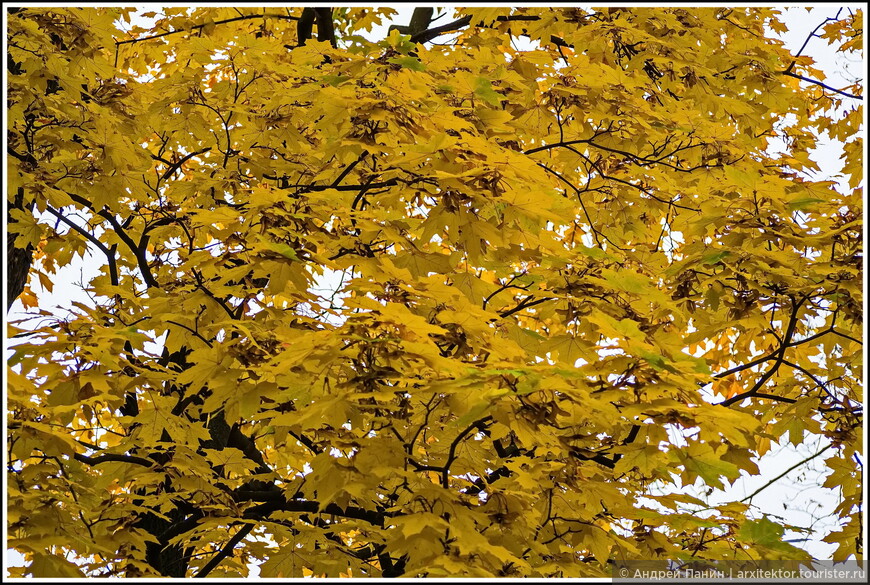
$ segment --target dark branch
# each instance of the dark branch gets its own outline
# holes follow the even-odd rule
[[[212,147],[208,147],[197,151],[193,152],[185,156],[169,167],[161,177],[159,181],[164,181],[177,171],[181,166],[191,158],[200,154],[210,151]],[[153,159],[162,161],[164,160],[156,156],[152,155]]]
[[[303,46],[311,37],[315,16],[314,8],[307,7],[303,9],[301,16],[298,20],[297,25],[297,47]]]
[[[863,96],[852,94],[830,86],[820,81],[816,80],[788,71],[783,71],[782,74],[816,85],[843,96],[863,101]]]
[[[449,487],[448,478],[449,480],[449,469],[456,457],[456,450],[459,444],[465,437],[469,433],[474,429],[483,430],[487,427],[488,423],[492,421],[492,416],[486,416],[474,422],[461,432],[452,442],[450,446],[447,459],[443,467],[442,476],[442,485],[445,489]]]
[[[426,31],[432,19],[434,12],[434,8],[430,7],[419,7],[415,8],[410,21],[408,29],[408,33],[413,37]]]
[[[501,318],[507,317],[517,312],[522,310],[550,300],[556,300],[552,297],[548,297],[532,300],[535,297],[531,296],[525,299],[516,306],[511,309],[503,311],[498,313]]]
[[[575,450],[576,451],[571,451],[571,455],[578,459],[583,460],[588,460],[593,461],[602,465],[610,469],[615,469],[615,461],[610,459],[606,457],[602,454],[597,454],[588,456],[579,452]]]
[[[94,236],[90,233],[70,220],[59,211],[50,206],[46,206],[46,210],[78,233],[95,246],[106,256],[110,273],[110,279],[113,286],[118,286],[119,282],[119,278],[115,254]]]
[[[723,401],[717,404],[723,406],[728,406],[749,397],[755,396],[758,392],[777,371],[784,361],[786,351],[790,343],[796,328],[799,321],[798,315],[800,308],[809,296],[805,296],[798,302],[793,301],[793,306],[790,317],[788,326],[783,339],[783,343],[777,352],[776,359],[774,363],[748,391],[741,393]]]
[[[243,538],[249,534],[254,527],[254,524],[246,524],[231,538],[221,550],[212,557],[209,561],[193,578],[202,578],[208,575],[213,569],[219,565],[221,561],[229,555],[235,547]]]
[[[204,280],[201,274],[193,268],[192,273],[197,282],[197,288],[201,290],[210,298],[214,301],[229,315],[232,320],[238,320],[232,309],[223,301],[219,299],[208,289],[203,284]]]
[[[467,15],[449,23],[413,34],[411,38],[411,42],[418,43],[424,43],[430,41],[436,37],[446,33],[458,31],[471,23],[471,16]],[[509,15],[497,17],[496,22],[538,21],[540,17],[532,15]],[[552,35],[549,40],[557,46],[562,47],[569,47],[570,45],[560,38]],[[476,25],[484,28],[485,24],[481,22]],[[517,36],[528,36],[524,30],[522,34]],[[411,30],[409,26],[407,30]]]
[[[108,462],[122,462],[134,464],[146,467],[153,467],[156,463],[150,459],[134,456],[115,454],[104,454],[94,457],[76,453],[73,457],[78,461],[93,466]]]
[[[237,502],[256,501],[263,503],[248,510],[244,513],[244,519],[262,519],[266,518],[275,511],[315,513],[331,514],[339,517],[363,520],[375,526],[383,527],[385,519],[400,514],[383,511],[379,512],[353,506],[342,508],[333,502],[323,507],[320,502],[309,500],[287,500],[282,493],[269,490],[258,491],[252,490],[237,490],[233,495]]]
[[[175,325],[184,329],[191,333],[196,337],[203,341],[208,347],[212,347],[212,343],[196,331],[182,324],[172,320],[167,319],[165,322]]]
[[[245,20],[269,18],[274,18],[294,21],[299,20],[297,17],[283,14],[251,14],[213,22],[214,23],[205,23],[191,27],[190,29],[180,29],[154,35],[120,41],[116,41],[116,45],[120,45],[145,41],[163,37],[174,34],[201,29],[207,26],[227,23]]]
[[[782,346],[768,354],[755,359],[747,363],[719,373],[713,376],[714,379],[719,379],[753,367],[776,357],[780,353]],[[861,345],[860,341],[835,330],[833,325],[825,330],[808,337],[784,344],[785,347],[790,348],[810,342],[830,333],[843,336]]]
[[[752,396],[755,398],[769,399],[781,402],[792,403],[796,403],[797,400],[790,398],[763,393],[756,393]]]
[[[471,20],[471,16],[469,15],[454,21],[431,29],[425,30],[413,35],[410,40],[414,43],[424,43],[429,41],[442,34],[456,31],[470,24]]]
[[[853,342],[859,345],[863,345],[862,341],[851,336],[845,333],[838,331],[832,327],[831,329],[831,333],[840,336]]]
[[[315,454],[319,454],[323,451],[309,438],[301,433],[296,433],[292,431],[287,432],[292,436],[301,444],[307,448]]]
[[[145,283],[149,288],[158,286],[156,281],[150,271],[144,248],[139,247],[126,232],[114,216],[107,208],[97,211],[87,199],[81,196],[66,192],[69,197],[74,201],[84,206],[93,212],[96,213],[108,221],[118,236],[128,247],[133,253],[136,258],[139,269]]]
[[[33,155],[29,153],[23,155],[17,152],[11,147],[7,146],[7,152],[16,158],[27,164],[32,165],[36,165],[37,161]]]
[[[827,85],[819,81],[794,73],[794,69],[797,63],[797,58],[801,56],[811,39],[818,36],[818,32],[827,22],[837,22],[842,11],[841,7],[833,18],[827,17],[809,33],[802,45],[794,56],[795,57],[786,69],[780,73],[782,74],[814,84],[844,96],[863,101],[863,97],[851,94]]]
[[[842,10],[841,7],[833,18],[828,17],[817,26],[809,33],[802,45],[795,55],[795,58],[789,66],[787,67],[786,72],[791,72],[796,64],[797,63],[796,58],[800,56],[812,38],[816,37],[819,30],[829,21],[837,21]]]
[[[318,32],[318,41],[325,42],[329,42],[334,49],[337,46],[332,16],[333,8],[316,8],[314,9],[317,22]]]
[[[357,159],[346,167],[339,175],[336,179],[331,185],[331,188],[336,188],[357,165],[367,156],[368,152],[363,152]]]

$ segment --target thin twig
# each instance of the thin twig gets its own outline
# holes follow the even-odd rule
[[[788,71],[784,71],[782,74],[817,85],[828,90],[843,96],[863,101],[863,96],[852,94],[830,86],[822,82]]]
[[[120,41],[116,41],[116,45],[140,42],[154,39],[164,37],[169,35],[201,29],[207,26],[228,23],[238,21],[263,18],[268,17],[286,20],[296,21],[299,17],[277,14],[253,14],[228,19],[195,25],[188,29],[180,29],[154,35]]]
[[[834,445],[830,444],[816,453],[792,466],[782,473],[768,482],[764,485],[748,496],[742,499],[741,503],[751,499],[759,493],[769,487],[795,469],[819,456],[832,447]]]

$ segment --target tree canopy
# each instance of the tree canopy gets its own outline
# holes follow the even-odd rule
[[[12,576],[233,577],[258,567],[260,577],[336,576],[607,577],[613,560],[807,559],[809,554],[786,541],[783,520],[755,514],[750,500],[711,505],[681,487],[725,488],[743,475],[759,475],[757,462],[784,434],[794,444],[823,439],[829,487],[840,489],[835,558],[861,557],[862,307],[862,86],[833,87],[812,59],[812,38],[862,59],[862,11],[844,10],[819,25],[795,54],[772,34],[786,30],[777,10],[765,8],[419,8],[375,42],[362,35],[392,16],[393,8],[245,8],[162,8],[131,21],[132,8],[24,7],[8,11],[8,301],[18,298],[29,313],[8,328],[8,543],[29,561]],[[82,285],[92,302],[70,302],[62,314],[39,304],[56,271],[74,262],[99,267]],[[824,133],[844,143],[842,184],[817,179],[813,150]]]

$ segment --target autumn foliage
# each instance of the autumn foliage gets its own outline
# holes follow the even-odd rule
[[[814,64],[811,47],[792,55],[770,32],[784,29],[776,10],[761,8],[527,8],[415,9],[414,18],[373,42],[361,35],[394,12],[388,8],[169,8],[150,15],[150,29],[131,23],[132,8],[27,7],[8,13],[8,256],[22,276],[17,290],[9,272],[9,303],[19,298],[28,313],[8,328],[8,543],[28,560],[13,576],[244,576],[256,565],[261,577],[335,576],[608,577],[613,559],[806,559],[807,553],[785,541],[782,520],[756,515],[751,500],[710,505],[679,486],[725,488],[744,474],[759,475],[757,460],[779,440],[828,442],[826,487],[840,488],[835,558],[861,557],[862,305],[861,85],[831,87]],[[92,301],[55,309],[39,304],[56,271],[77,262],[101,268],[83,284]],[[862,12],[845,11],[815,31],[844,54],[862,57]],[[844,143],[843,185],[812,179],[817,166],[810,154],[823,132]]]

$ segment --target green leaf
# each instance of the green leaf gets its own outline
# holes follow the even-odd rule
[[[794,199],[788,202],[787,206],[790,211],[801,210],[811,207],[816,203],[823,203],[827,200],[815,198],[809,197],[811,198],[800,198]]]
[[[391,58],[387,62],[399,65],[404,68],[410,69],[414,71],[425,71],[426,69],[425,65],[414,57],[406,56],[401,57]]]
[[[342,75],[327,75],[322,78],[325,82],[334,87],[338,86],[352,79],[351,77]]]
[[[666,359],[661,355],[649,352],[641,351],[639,352],[642,356],[655,370],[660,371],[666,370],[675,373],[679,370],[668,364]]]
[[[713,265],[718,263],[731,255],[731,252],[727,250],[721,250],[717,251],[711,252],[702,257],[699,264],[706,265]]]
[[[783,526],[770,521],[766,516],[759,520],[751,520],[746,522],[739,530],[738,535],[741,539],[757,544],[765,546],[774,546],[780,543],[784,530]]]
[[[732,481],[740,476],[740,470],[736,465],[722,460],[708,443],[694,442],[687,447],[671,451],[671,458],[677,461],[684,466],[688,480],[693,481],[695,477],[700,477],[707,485],[722,489],[723,487],[720,477],[725,477]]]
[[[278,242],[270,242],[266,244],[270,250],[274,251],[288,259],[295,261],[299,261],[299,259],[294,248],[286,243]]]
[[[491,83],[489,80],[483,77],[478,77],[476,80],[474,93],[488,104],[495,106],[500,107],[502,100],[506,99],[500,94],[493,90]]]
[[[628,271],[616,271],[604,268],[601,272],[601,277],[609,283],[612,287],[628,292],[638,294],[642,294],[655,288],[648,278],[643,275]]]

